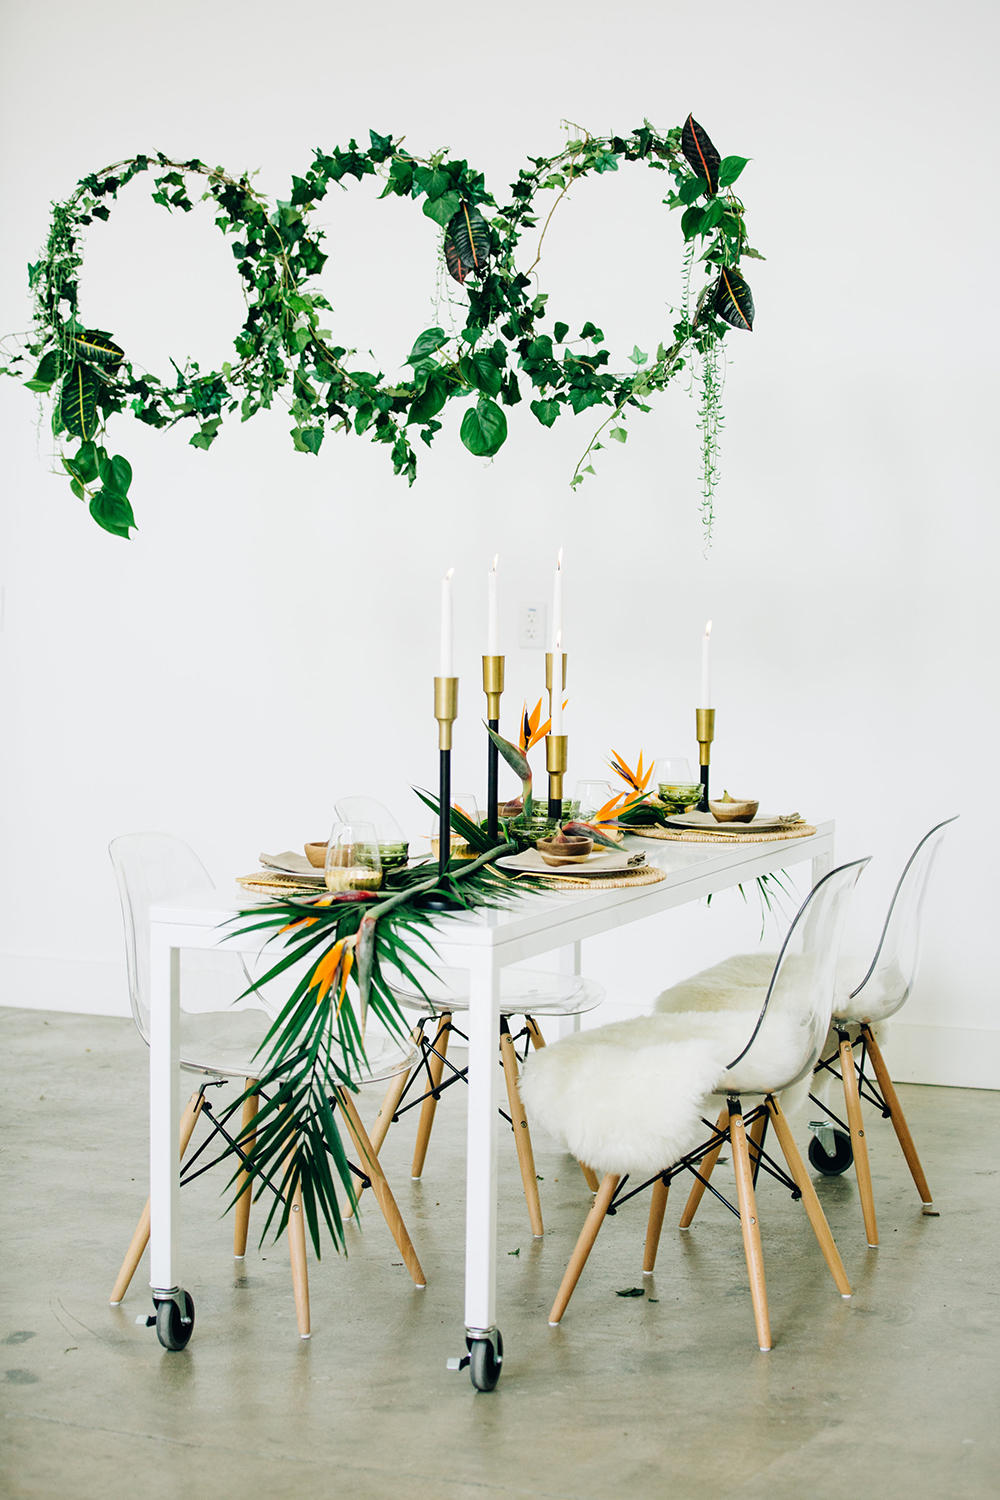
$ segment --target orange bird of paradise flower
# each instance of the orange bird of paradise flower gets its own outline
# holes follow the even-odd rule
[[[634,771],[619,753],[612,749],[611,758],[608,763],[613,772],[623,780],[637,793],[645,794],[648,788],[654,767],[654,761],[644,771],[644,758],[641,750],[638,760],[637,767]]]
[[[334,986],[338,986],[337,1005],[338,1014],[343,1003],[349,976],[354,965],[356,934],[337,940],[316,964],[312,974],[310,987],[317,991],[315,1004],[319,1005]]]

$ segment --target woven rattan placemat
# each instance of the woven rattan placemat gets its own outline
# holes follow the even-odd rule
[[[267,894],[290,893],[306,893],[325,894],[325,885],[314,882],[305,881],[294,875],[275,872],[260,871],[249,875],[237,877],[237,884],[245,889]]]
[[[651,867],[644,867],[632,873],[624,871],[619,875],[600,877],[546,875],[537,875],[533,873],[529,878],[533,881],[538,881],[549,887],[569,889],[615,889],[656,884],[666,878],[666,871]]]
[[[628,831],[639,837],[671,841],[724,843],[764,843],[808,837],[816,833],[815,827],[803,822],[784,829],[755,833],[708,832],[699,830],[669,829],[656,826],[643,827],[631,826]]]

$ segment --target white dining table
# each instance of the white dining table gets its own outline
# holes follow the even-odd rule
[[[803,862],[811,863],[812,885],[834,866],[834,824],[825,821],[809,836],[769,841],[668,842],[630,838],[628,842],[666,873],[661,882],[627,888],[531,891],[501,908],[437,919],[433,943],[443,966],[469,970],[468,1067],[464,1321],[466,1350],[448,1363],[454,1368],[468,1368],[475,1389],[492,1390],[499,1377],[504,1352],[496,1307],[498,1069],[496,1065],[501,970],[510,965],[555,952],[561,972],[580,973],[582,942]],[[191,1292],[182,1286],[177,1251],[179,1212],[179,1168],[178,1164],[180,955],[183,950],[221,947],[246,954],[260,950],[260,933],[233,935],[233,917],[258,901],[234,883],[231,889],[202,892],[155,906],[151,912],[150,941],[150,1281],[155,1307],[172,1303],[175,1328],[183,1327],[192,1303]]]

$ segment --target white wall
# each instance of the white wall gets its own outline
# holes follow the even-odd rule
[[[9,0],[0,12],[1,330],[28,326],[25,267],[45,238],[48,208],[89,171],[143,149],[259,171],[262,188],[281,197],[313,152],[376,131],[402,133],[416,152],[445,147],[481,166],[500,197],[526,155],[558,150],[564,117],[597,132],[678,124],[691,109],[724,151],[753,157],[742,183],[753,239],[769,259],[752,267],[758,330],[732,336],[716,544],[705,559],[699,537],[695,405],[680,387],[666,394],[576,494],[566,482],[593,427],[587,415],[543,433],[523,405],[511,413],[511,440],[492,465],[462,450],[453,411],[409,491],[370,442],[331,436],[317,459],[293,453],[280,409],[226,429],[209,455],[119,417],[112,446],[132,458],[139,535],[127,545],[98,532],[57,476],[34,397],[0,381],[3,475],[1,984],[4,1003],[121,1013],[126,1004],[116,904],[104,847],[117,831],[158,826],[191,838],[220,875],[253,868],[258,852],[325,835],[337,794],[379,791],[417,835],[426,823],[407,786],[432,782],[436,755],[430,707],[439,572],[455,565],[462,685],[455,782],[482,785],[478,672],[486,560],[502,552],[506,641],[520,602],[545,597],[555,548],[566,545],[572,778],[599,775],[606,751],[692,751],[700,630],[715,618],[718,782],[837,824],[842,855],[877,855],[858,896],[860,924],[872,925],[909,847],[939,814],[965,812],[945,847],[932,897],[924,967],[896,1048],[900,1077],[992,1086],[1000,1059],[992,952],[997,512],[993,478],[996,8],[989,4],[719,4],[525,5],[433,10],[391,0],[378,6],[173,3],[167,10],[96,0],[87,7]],[[208,214],[167,219],[135,185],[87,243],[84,313],[153,370],[188,354],[221,363],[242,315],[236,276]],[[553,222],[538,275],[555,315],[601,322],[619,354],[656,344],[679,297],[680,228],[659,204],[662,182],[636,167],[581,184]],[[323,278],[344,334],[394,370],[435,314],[436,229],[417,209],[354,187],[323,204],[331,259]],[[690,966],[758,938],[758,913],[734,895],[661,926],[623,954],[608,940],[589,956],[619,1007],[637,1006]],[[540,690],[541,656],[510,649],[506,715]]]

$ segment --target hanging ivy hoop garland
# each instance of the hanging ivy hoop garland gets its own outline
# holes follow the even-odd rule
[[[703,374],[699,421],[705,449],[703,503],[706,525],[711,528],[720,396],[717,369],[721,341],[731,327],[750,331],[755,309],[740,261],[759,254],[748,244],[743,204],[732,190],[747,158],[721,155],[692,116],[662,136],[647,123],[626,137],[578,135],[554,156],[531,158],[511,188],[511,202],[499,207],[478,171],[443,154],[418,159],[391,137],[370,133],[370,146],[318,151],[304,176],[293,176],[291,197],[272,206],[251,182],[195,160],[176,162],[161,154],[136,156],[83,178],[68,200],[54,207],[45,253],[28,271],[35,300],[34,332],[0,372],[22,376],[26,358],[40,360],[27,388],[53,396],[52,429],[58,440],[79,445],[60,456],[73,490],[103,529],[126,538],[135,522],[129,496],[131,465],[104,445],[107,418],[124,411],[153,428],[193,422],[192,446],[208,449],[227,415],[237,411],[244,422],[279,397],[288,401],[295,449],[316,455],[329,429],[365,434],[388,447],[394,471],[412,483],[418,471],[414,439],[432,443],[449,400],[465,402],[460,441],[474,456],[495,456],[507,438],[506,408],[527,397],[537,422],[549,429],[565,411],[610,408],[569,480],[575,488],[587,475],[604,436],[624,443],[629,411],[649,411],[649,400],[695,358]],[[120,190],[144,173],[152,173],[153,202],[187,213],[198,195],[214,204],[216,225],[229,239],[248,309],[230,362],[207,374],[190,360],[163,378],[136,367],[110,333],[84,325],[78,313],[83,232],[95,220],[107,220]],[[629,372],[612,372],[602,330],[588,319],[574,337],[565,321],[548,322],[548,293],[534,291],[533,276],[552,214],[573,184],[590,175],[618,170],[622,162],[640,162],[673,178],[663,204],[680,209],[687,281],[699,246],[707,278],[692,307],[690,298],[654,355],[634,347]],[[415,337],[401,381],[365,367],[323,324],[334,310],[313,282],[327,260],[309,216],[333,185],[378,175],[386,182],[382,195],[420,200],[424,214],[440,227],[445,265],[467,296],[466,324],[456,336],[432,326]],[[514,253],[523,234],[539,225],[538,196],[553,193],[534,261],[526,272],[517,270]]]

